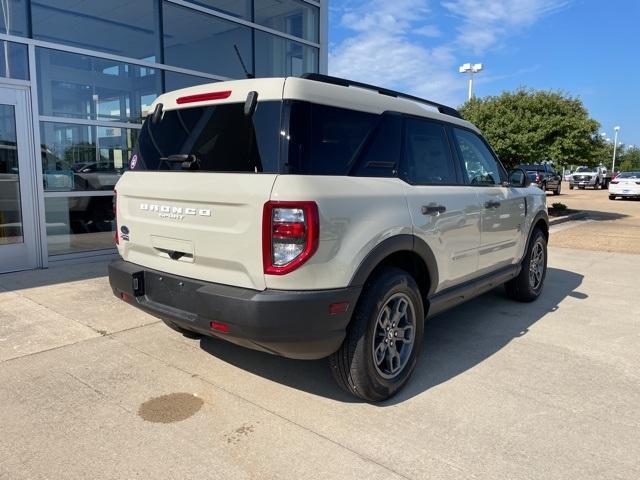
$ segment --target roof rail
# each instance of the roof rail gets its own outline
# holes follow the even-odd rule
[[[440,113],[458,118],[462,118],[461,114],[455,109],[439,103],[396,91],[367,84],[358,82],[316,73],[305,73],[300,78],[341,86],[347,87],[351,86],[374,91],[380,94],[397,98],[401,98],[428,105],[437,109]]]

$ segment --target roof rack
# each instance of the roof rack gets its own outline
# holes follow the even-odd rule
[[[367,84],[316,73],[304,73],[301,78],[340,86],[349,87],[351,86],[374,91],[380,94],[397,98],[401,98],[428,105],[437,109],[440,113],[462,119],[461,114],[455,109],[451,107],[418,97],[396,91]]]

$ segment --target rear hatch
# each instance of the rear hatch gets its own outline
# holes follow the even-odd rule
[[[149,116],[144,124],[131,158],[128,172],[123,175],[116,187],[119,253],[127,261],[163,272],[200,280],[260,290],[265,288],[262,258],[262,216],[264,204],[268,201],[279,170],[279,154],[281,102],[273,82],[280,82],[280,96],[283,80],[269,79],[269,91],[261,97],[259,87],[264,81],[229,82],[200,87],[203,92],[191,90],[163,95],[152,105],[151,112],[159,102],[163,104],[163,112],[160,122],[154,123]],[[244,104],[249,91],[258,91],[258,106],[253,116],[245,116]]]

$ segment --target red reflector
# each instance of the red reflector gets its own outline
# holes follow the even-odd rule
[[[229,325],[221,323],[215,322],[210,322],[210,327],[214,330],[224,333],[227,333],[229,330]]]
[[[281,239],[298,238],[304,238],[306,231],[304,223],[277,223],[273,225],[273,233],[272,231],[273,238]]]
[[[130,300],[130,296],[126,293],[122,292],[120,295],[121,299],[126,302],[129,302]]]
[[[182,104],[200,102],[215,100],[228,99],[231,95],[232,91],[221,91],[219,92],[211,92],[180,97],[176,100],[177,104]]]
[[[334,315],[347,312],[349,306],[349,302],[342,302],[340,303],[336,303],[332,304],[329,306],[330,314]]]

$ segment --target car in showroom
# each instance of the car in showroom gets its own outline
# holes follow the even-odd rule
[[[609,200],[616,200],[618,197],[623,198],[640,198],[640,171],[633,171],[631,172],[623,172],[618,175],[610,182],[608,191],[609,191]]]

